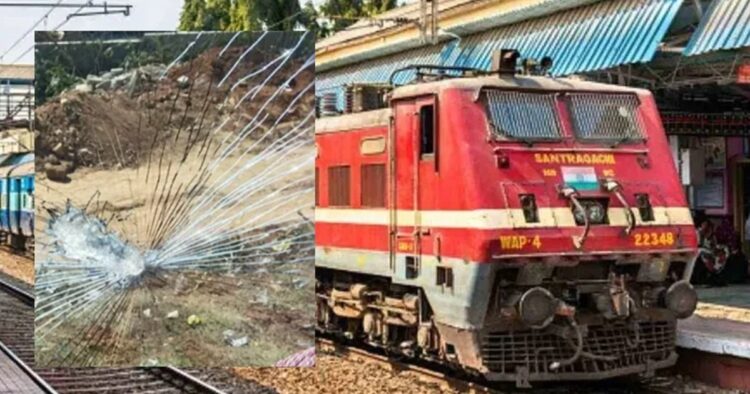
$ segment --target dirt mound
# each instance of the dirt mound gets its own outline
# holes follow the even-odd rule
[[[137,146],[141,143],[141,139],[137,134],[139,127],[140,106],[137,102],[123,95],[107,93],[93,94],[72,92],[37,109],[37,125],[39,132],[36,143],[37,152],[41,152],[40,158],[44,163],[37,161],[38,165],[45,163],[56,164],[67,161],[77,165],[90,166],[99,164],[109,166],[116,164],[128,165],[136,163],[138,152]],[[118,130],[132,130],[134,133],[119,133]]]
[[[238,62],[246,47],[229,48],[220,58],[221,48],[211,48],[197,57],[175,66],[162,77],[165,67],[158,65],[150,65],[128,71],[117,69],[99,76],[89,76],[86,81],[48,101],[37,109],[37,168],[51,174],[64,173],[80,166],[105,168],[138,166],[153,149],[161,148],[173,137],[176,142],[180,136],[195,140],[208,137],[221,123],[223,131],[238,133],[253,120],[262,106],[268,114],[259,125],[260,136],[272,126],[298,93],[313,83],[314,75],[313,68],[309,67],[298,75],[292,82],[283,86],[284,82],[304,64],[300,59],[291,60],[261,88],[257,84],[271,74],[278,62],[266,67],[274,58],[264,53],[252,52]],[[314,108],[313,92],[308,93],[284,119],[299,119]],[[282,121],[269,139],[285,134],[292,125]],[[241,79],[257,71],[258,77],[245,82]],[[264,105],[281,86],[281,93]],[[217,84],[232,70],[221,87]]]

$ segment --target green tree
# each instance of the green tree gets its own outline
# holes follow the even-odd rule
[[[333,33],[344,29],[355,23],[359,19],[365,17],[372,17],[394,8],[398,5],[396,0],[326,0],[320,7],[320,15],[331,20],[331,29]]]
[[[319,37],[324,37],[333,32],[342,30],[364,17],[372,17],[397,6],[397,0],[325,0],[317,10],[311,0],[306,0],[304,7],[300,5],[300,0],[184,0],[179,29],[192,31],[205,30],[222,30],[226,31],[257,30],[265,27],[270,30],[292,30],[302,26],[313,32]]]
[[[395,0],[371,0],[364,3],[364,10],[367,16],[372,17],[387,11],[396,7],[398,2]]]
[[[330,30],[328,24],[320,21],[321,15],[315,7],[312,0],[308,0],[302,10],[302,19],[301,23],[305,26],[307,30],[315,34],[316,37],[320,38],[328,36],[330,34]]]
[[[256,0],[257,10],[257,15],[269,30],[281,30],[288,31],[294,29],[303,22],[302,10],[300,6],[299,0]]]
[[[184,0],[183,9],[180,16],[180,20],[179,29],[184,30],[197,30],[202,23],[203,15],[205,11],[205,4],[204,0]]]
[[[225,31],[258,30],[266,26],[272,30],[292,30],[304,22],[303,12],[300,6],[299,0],[185,0],[180,18],[179,29],[196,31],[203,30],[221,30]]]
[[[260,30],[260,25],[252,2],[245,0],[239,0],[232,3],[230,14],[230,25],[228,30],[233,31]]]
[[[192,31],[209,30],[229,30],[232,23],[233,0],[185,0],[180,18],[180,22],[179,29]]]

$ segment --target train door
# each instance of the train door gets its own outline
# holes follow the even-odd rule
[[[417,135],[416,130],[417,121],[416,112],[416,103],[413,99],[394,102],[394,117],[391,127],[391,141],[393,141],[390,152],[393,167],[390,179],[392,194],[390,201],[391,246],[391,267],[395,278],[402,279],[414,279],[419,275],[418,243],[417,228],[415,224],[415,214],[417,207],[415,203],[415,184]]]
[[[422,216],[420,209],[419,180],[420,168],[425,161],[435,165],[435,142],[433,134],[428,139],[422,131],[423,126],[434,130],[435,98],[429,97],[411,100],[398,101],[393,105],[395,117],[392,124],[391,140],[396,142],[391,147],[391,155],[393,168],[390,179],[392,194],[390,206],[391,240],[391,265],[395,278],[413,280],[419,277],[421,269],[421,242]]]

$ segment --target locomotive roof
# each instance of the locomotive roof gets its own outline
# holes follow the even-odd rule
[[[643,93],[647,90],[617,85],[605,84],[569,78],[556,78],[541,76],[503,76],[491,75],[487,76],[466,78],[453,78],[430,82],[418,83],[400,86],[393,90],[392,98],[395,99],[418,96],[428,94],[435,94],[447,89],[469,89],[478,90],[484,88],[498,88],[555,91],[579,91],[612,92]]]
[[[352,130],[355,125],[357,129],[372,127],[385,126],[388,124],[390,113],[390,107],[381,109],[355,113],[346,114],[330,117],[324,117],[316,119],[315,126],[315,130],[316,134],[320,134],[339,131]]]
[[[398,99],[421,96],[431,94],[438,94],[447,89],[465,89],[478,91],[483,88],[498,88],[532,90],[556,91],[614,92],[639,94],[648,93],[647,90],[617,85],[613,85],[568,78],[557,78],[538,76],[501,76],[494,75],[490,76],[463,78],[455,78],[405,85],[395,88],[392,93],[392,99]],[[370,127],[387,126],[390,113],[390,108],[374,110],[316,119],[316,134],[345,131]]]

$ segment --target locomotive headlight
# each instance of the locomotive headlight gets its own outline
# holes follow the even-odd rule
[[[588,217],[589,224],[601,224],[605,222],[606,214],[606,208],[601,202],[594,200],[584,200],[580,202],[583,207],[583,211],[575,208],[573,210],[575,221],[580,224],[584,223],[586,218],[584,216]]]
[[[604,222],[606,214],[606,211],[603,204],[597,201],[591,201],[586,207],[587,214],[589,218],[589,221],[593,224],[599,224]]]
[[[574,207],[573,212],[576,223],[581,224],[585,222],[585,218],[587,214],[587,211],[584,204],[584,209],[582,210],[578,209]]]
[[[557,310],[558,300],[546,289],[539,287],[535,287],[525,292],[521,297],[518,303],[518,314],[522,321],[527,325],[533,328],[543,328],[551,323]]]
[[[679,319],[683,319],[689,317],[695,311],[697,303],[697,293],[690,283],[686,281],[678,281],[671,285],[665,294],[664,301],[667,308],[675,313]]]

